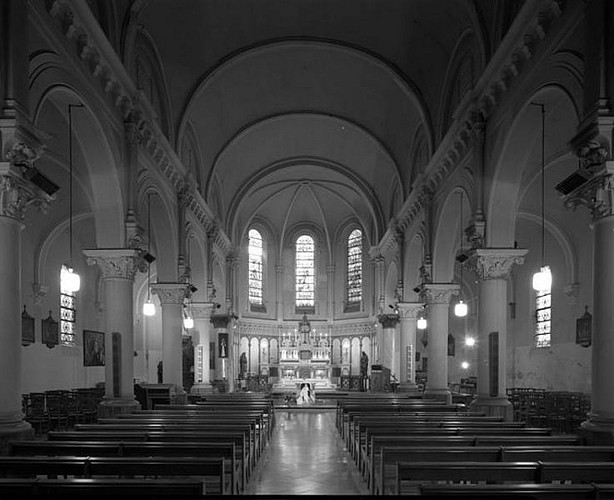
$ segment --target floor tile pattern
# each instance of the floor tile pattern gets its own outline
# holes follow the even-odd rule
[[[302,411],[298,410],[276,411],[277,424],[273,437],[246,488],[246,494],[259,495],[364,495],[368,493],[366,486],[353,462],[335,428],[335,410],[314,410]]]

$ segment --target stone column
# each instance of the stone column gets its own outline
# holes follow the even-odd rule
[[[163,383],[168,384],[172,384],[176,386],[177,394],[183,394],[182,352],[183,314],[184,300],[186,296],[187,286],[185,283],[157,283],[152,286],[152,291],[158,295],[161,304],[163,348]]]
[[[428,357],[427,380],[425,395],[451,403],[451,394],[448,387],[448,358],[449,306],[452,296],[458,294],[459,285],[449,283],[439,284],[424,284],[424,291],[427,301],[429,310],[428,327],[428,340],[427,353]]]
[[[327,290],[328,298],[327,303],[328,307],[327,318],[329,321],[333,319],[335,314],[335,296],[334,279],[336,266],[330,265],[326,267],[327,273]]]
[[[191,390],[191,394],[201,394],[209,392],[211,390],[209,361],[210,355],[210,342],[212,325],[210,320],[212,312],[214,308],[214,304],[209,302],[198,303],[192,301],[191,306],[193,312],[195,325],[193,337],[194,337],[195,353],[195,363],[200,357],[202,364],[201,368],[195,367],[194,376],[194,384]]]
[[[130,413],[141,407],[134,397],[134,377],[133,284],[135,275],[141,262],[138,251],[134,249],[121,249],[95,249],[83,251],[89,265],[98,265],[101,271],[104,290],[105,346],[105,397],[99,408],[99,416],[103,417],[118,413]]]
[[[529,251],[525,249],[486,248],[473,250],[470,262],[478,277],[479,283],[478,333],[477,346],[477,396],[471,404],[471,410],[484,412],[488,415],[502,416],[510,422],[513,418],[513,409],[506,395],[507,365],[507,341],[507,279],[514,264],[521,265],[524,261],[524,255]]]
[[[396,358],[395,353],[399,347],[398,331],[397,326],[399,322],[399,314],[382,314],[378,316],[378,321],[382,324],[380,340],[380,363],[391,370],[391,373],[398,377],[399,371],[398,362],[395,364],[395,357],[397,362],[398,360],[398,352]]]
[[[614,380],[611,369],[614,358],[614,316],[612,304],[614,303],[614,264],[612,257],[614,246],[614,160],[608,159],[608,150],[596,141],[578,152],[585,168],[592,172],[593,178],[567,195],[565,202],[567,206],[585,205],[591,210],[593,218],[593,313],[592,336],[591,406],[588,418],[581,426],[588,439],[595,444],[614,444]],[[612,137],[612,130],[611,119],[608,137]],[[607,134],[602,130],[601,140]]]
[[[279,265],[275,267],[276,273],[276,317],[278,322],[282,322],[284,314],[283,308],[284,302],[283,298],[284,296],[283,283],[284,271],[285,267]]]
[[[228,328],[231,318],[229,314],[213,314],[210,320],[214,328],[213,332],[216,352],[215,353],[215,380],[218,384],[221,383],[225,386],[226,390],[230,391],[232,379],[233,377],[230,364],[231,356],[231,348],[232,344],[231,333]],[[223,350],[220,342],[223,337],[226,342]]]
[[[385,283],[385,261],[384,257],[380,255],[373,256],[373,260],[375,267],[375,282],[376,308],[377,314],[383,314],[385,299],[384,289]]]
[[[29,423],[25,422],[21,404],[21,313],[22,308],[21,277],[21,255],[23,222],[26,207],[31,204],[37,204],[42,208],[46,208],[51,198],[21,177],[21,171],[3,160],[0,164],[0,344],[0,438],[0,455],[6,450],[8,440],[27,439],[33,436],[33,432]]]
[[[415,364],[416,342],[416,325],[418,316],[423,309],[423,303],[411,303],[401,302],[397,304],[399,312],[400,320],[400,382],[399,391],[408,391],[417,390],[417,386],[415,382]]]

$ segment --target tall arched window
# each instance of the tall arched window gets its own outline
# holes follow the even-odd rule
[[[536,309],[535,346],[537,348],[546,348],[551,346],[551,288],[549,288],[536,292]]]
[[[346,310],[351,310],[359,308],[362,298],[362,233],[360,229],[355,229],[350,234],[347,241],[347,281],[346,285],[347,291],[347,305]]]
[[[248,271],[249,275],[248,286],[249,302],[251,310],[261,310],[263,307],[263,241],[260,232],[255,229],[250,229],[248,235],[249,235],[248,252]]]
[[[60,286],[60,330],[59,341],[60,345],[71,346],[75,346],[75,333],[76,311],[76,297],[75,292],[67,290]],[[62,265],[62,272],[67,269],[65,265]]]
[[[296,308],[301,309],[309,309],[313,310],[315,307],[315,246],[314,239],[307,235],[297,237],[296,244]]]

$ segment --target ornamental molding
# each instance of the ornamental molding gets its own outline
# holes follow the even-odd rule
[[[417,319],[424,308],[423,303],[408,303],[400,302],[396,304],[401,320],[406,319]]]
[[[168,304],[183,305],[188,291],[188,287],[186,283],[171,283],[159,282],[151,286],[151,291],[157,295],[162,305]]]
[[[182,204],[192,212],[197,222],[208,232],[215,224],[215,216],[200,194],[194,190],[187,170],[162,132],[156,120],[156,112],[143,93],[138,90],[117,54],[101,30],[86,1],[51,0],[43,2],[34,2],[29,6],[36,21],[42,24],[46,30],[59,31],[69,44],[63,43],[52,36],[47,39],[61,53],[66,51],[66,46],[86,72],[99,84],[105,95],[119,112],[122,120],[127,124],[125,133],[130,142],[141,147],[150,159],[164,175],[176,193],[182,193]],[[223,247],[228,240],[228,236],[220,235],[218,245]]]
[[[508,278],[514,264],[521,265],[524,263],[524,256],[528,253],[528,249],[499,249],[486,248],[482,249],[476,249],[471,252],[470,260],[470,264],[477,275],[479,280],[504,279]]]
[[[47,212],[51,201],[55,199],[55,196],[49,196],[30,182],[21,176],[19,171],[16,168],[5,162],[0,162],[0,216],[9,218],[19,222],[23,222],[27,208],[31,206],[43,213]]]
[[[436,284],[428,284],[424,285],[424,294],[426,301],[430,304],[450,304],[452,296],[459,294],[460,285],[452,283],[438,283]]]
[[[88,265],[98,265],[102,272],[102,279],[116,279],[133,280],[141,264],[142,259],[138,250],[132,249],[95,249],[91,250],[82,250]]]
[[[334,337],[355,337],[374,336],[376,332],[375,323],[371,321],[367,322],[363,320],[359,322],[343,324],[333,324],[331,331],[331,335]]]
[[[489,62],[473,90],[466,95],[455,112],[456,117],[422,175],[418,178],[415,186],[395,219],[391,221],[387,230],[378,246],[381,252],[396,245],[397,229],[404,231],[430,207],[433,200],[433,196],[472,148],[475,140],[480,141],[484,133],[484,123],[496,110],[517,77],[521,75],[530,60],[535,60],[538,52],[547,53],[542,46],[554,44],[580,17],[580,10],[584,8],[584,2],[565,2],[561,0],[543,0],[532,2],[525,2],[496,52]],[[554,30],[553,35],[546,41],[547,35]],[[557,25],[559,18],[563,21]]]
[[[594,177],[567,195],[564,200],[565,207],[575,210],[579,206],[585,206],[590,210],[593,220],[596,221],[600,219],[614,214],[614,160],[608,160],[600,164],[598,169],[592,169]]]

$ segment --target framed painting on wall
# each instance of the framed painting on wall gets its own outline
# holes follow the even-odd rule
[[[41,321],[41,329],[42,343],[46,345],[48,348],[52,348],[59,343],[59,326],[58,322],[53,319],[51,315],[51,311],[49,311],[49,316]]]
[[[105,354],[104,333],[102,332],[87,330],[83,330],[83,366],[105,366]]]

